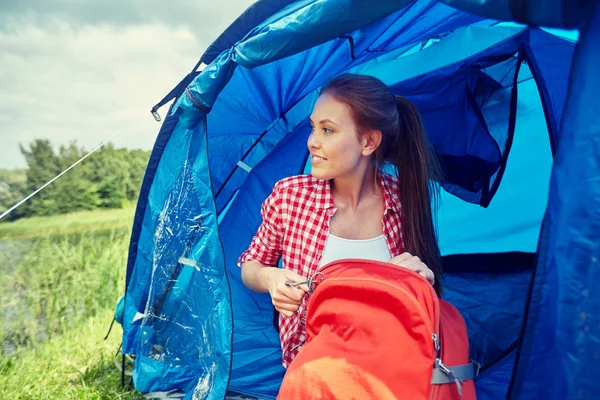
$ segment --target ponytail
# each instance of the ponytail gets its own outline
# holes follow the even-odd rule
[[[402,227],[405,250],[411,254],[419,256],[424,263],[431,269],[435,277],[434,289],[440,296],[442,291],[440,279],[442,271],[441,258],[434,222],[434,216],[439,203],[439,187],[435,182],[441,182],[442,176],[441,168],[437,157],[428,140],[420,114],[414,105],[409,100],[396,95],[395,100],[398,113],[398,130],[393,145],[386,148],[382,158],[386,161],[394,165],[398,180],[402,206]]]

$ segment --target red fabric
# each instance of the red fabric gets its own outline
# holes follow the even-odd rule
[[[446,301],[440,299],[440,340],[442,344],[441,353],[440,357],[447,366],[463,365],[470,363],[469,354],[469,347],[468,336],[465,322],[461,314],[453,305]],[[462,397],[458,396],[456,385],[435,385],[432,389],[430,399],[440,400],[444,399],[455,400],[463,399],[464,400],[476,399],[476,394],[473,380],[462,383]]]
[[[266,266],[276,266],[283,255],[283,267],[293,271],[307,278],[313,276],[317,270],[325,246],[330,220],[336,211],[328,181],[317,179],[310,175],[301,175],[283,179],[276,184],[271,194],[263,203],[261,212],[263,221],[249,247],[239,258],[238,266],[244,262],[254,260]],[[384,201],[383,230],[392,258],[403,252],[401,225],[401,211],[399,191],[396,178],[384,173],[381,179]],[[284,367],[289,365],[305,341],[305,327],[303,322],[306,306],[306,298],[298,311],[290,318],[280,315],[279,323]]]
[[[434,385],[430,383],[436,354],[432,338],[433,332],[440,334],[440,322],[443,326],[442,357],[448,357],[447,365],[452,366],[454,361],[464,364],[468,362],[468,341],[462,316],[448,303],[439,301],[431,285],[416,273],[392,264],[361,260],[341,260],[322,268],[326,279],[318,285],[309,302],[307,316],[307,343],[288,368],[277,399],[460,399],[456,384]],[[463,400],[475,399],[473,381],[463,383]]]

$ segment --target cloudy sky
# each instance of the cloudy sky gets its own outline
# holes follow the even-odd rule
[[[36,138],[47,138],[57,145],[66,144],[74,140],[90,150],[139,117],[144,117],[113,140],[117,146],[150,149],[160,126],[151,116],[149,109],[157,102],[189,72],[209,44],[241,13],[251,4],[253,0],[182,0],[172,1],[150,0],[0,0],[0,168],[25,167],[25,161],[19,150],[19,144],[27,145]]]

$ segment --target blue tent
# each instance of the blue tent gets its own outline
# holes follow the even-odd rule
[[[278,179],[308,171],[306,141],[310,130],[307,119],[320,87],[332,77],[346,71],[374,75],[417,104],[445,171],[444,198],[439,220],[439,239],[444,258],[445,297],[459,308],[468,323],[472,357],[484,367],[476,381],[479,399],[592,398],[600,387],[594,378],[596,361],[600,356],[600,293],[597,289],[600,221],[600,116],[594,99],[600,88],[600,77],[594,73],[600,52],[600,7],[591,0],[582,13],[559,2],[543,2],[552,12],[534,7],[515,7],[526,1],[439,1],[261,0],[252,5],[206,51],[195,68],[152,111],[174,99],[159,132],[143,182],[134,223],[128,261],[123,327],[123,354],[135,354],[133,378],[136,389],[143,392],[180,390],[189,398],[223,399],[227,390],[267,399],[276,397],[283,374],[280,346],[269,295],[250,292],[241,281],[236,259],[248,245],[260,222],[260,206]],[[537,28],[504,24],[478,15],[517,20],[527,24],[574,28],[584,18],[578,43]]]

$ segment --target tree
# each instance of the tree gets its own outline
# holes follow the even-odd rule
[[[27,193],[26,189],[27,177],[26,175],[27,169],[0,169],[0,212],[3,212],[21,200]],[[8,218],[11,220],[15,219],[19,216],[19,212],[17,209],[14,213],[10,214]]]
[[[112,176],[105,179],[101,182],[99,187],[98,192],[100,199],[100,207],[109,208],[121,208],[127,198],[125,191],[122,185],[117,176]]]
[[[120,208],[129,200],[136,200],[150,152],[141,150],[115,149],[113,145],[109,144],[96,152],[48,186],[19,209],[17,216],[50,215],[65,213],[78,210],[91,210],[99,207],[108,208]],[[0,206],[14,198],[20,199],[22,194],[36,190],[83,157],[88,152],[73,142],[66,146],[60,146],[56,152],[49,140],[36,140],[27,147],[20,146],[28,165],[24,179],[18,187],[19,191],[8,189],[8,184],[0,180]]]
[[[28,165],[26,189],[29,192],[36,190],[61,172],[61,162],[60,158],[55,152],[49,140],[36,139],[27,149],[20,145],[21,151],[25,158]],[[57,192],[57,186],[50,186],[26,203],[22,208],[22,216],[43,215],[52,215],[58,213],[58,208],[55,199]]]

